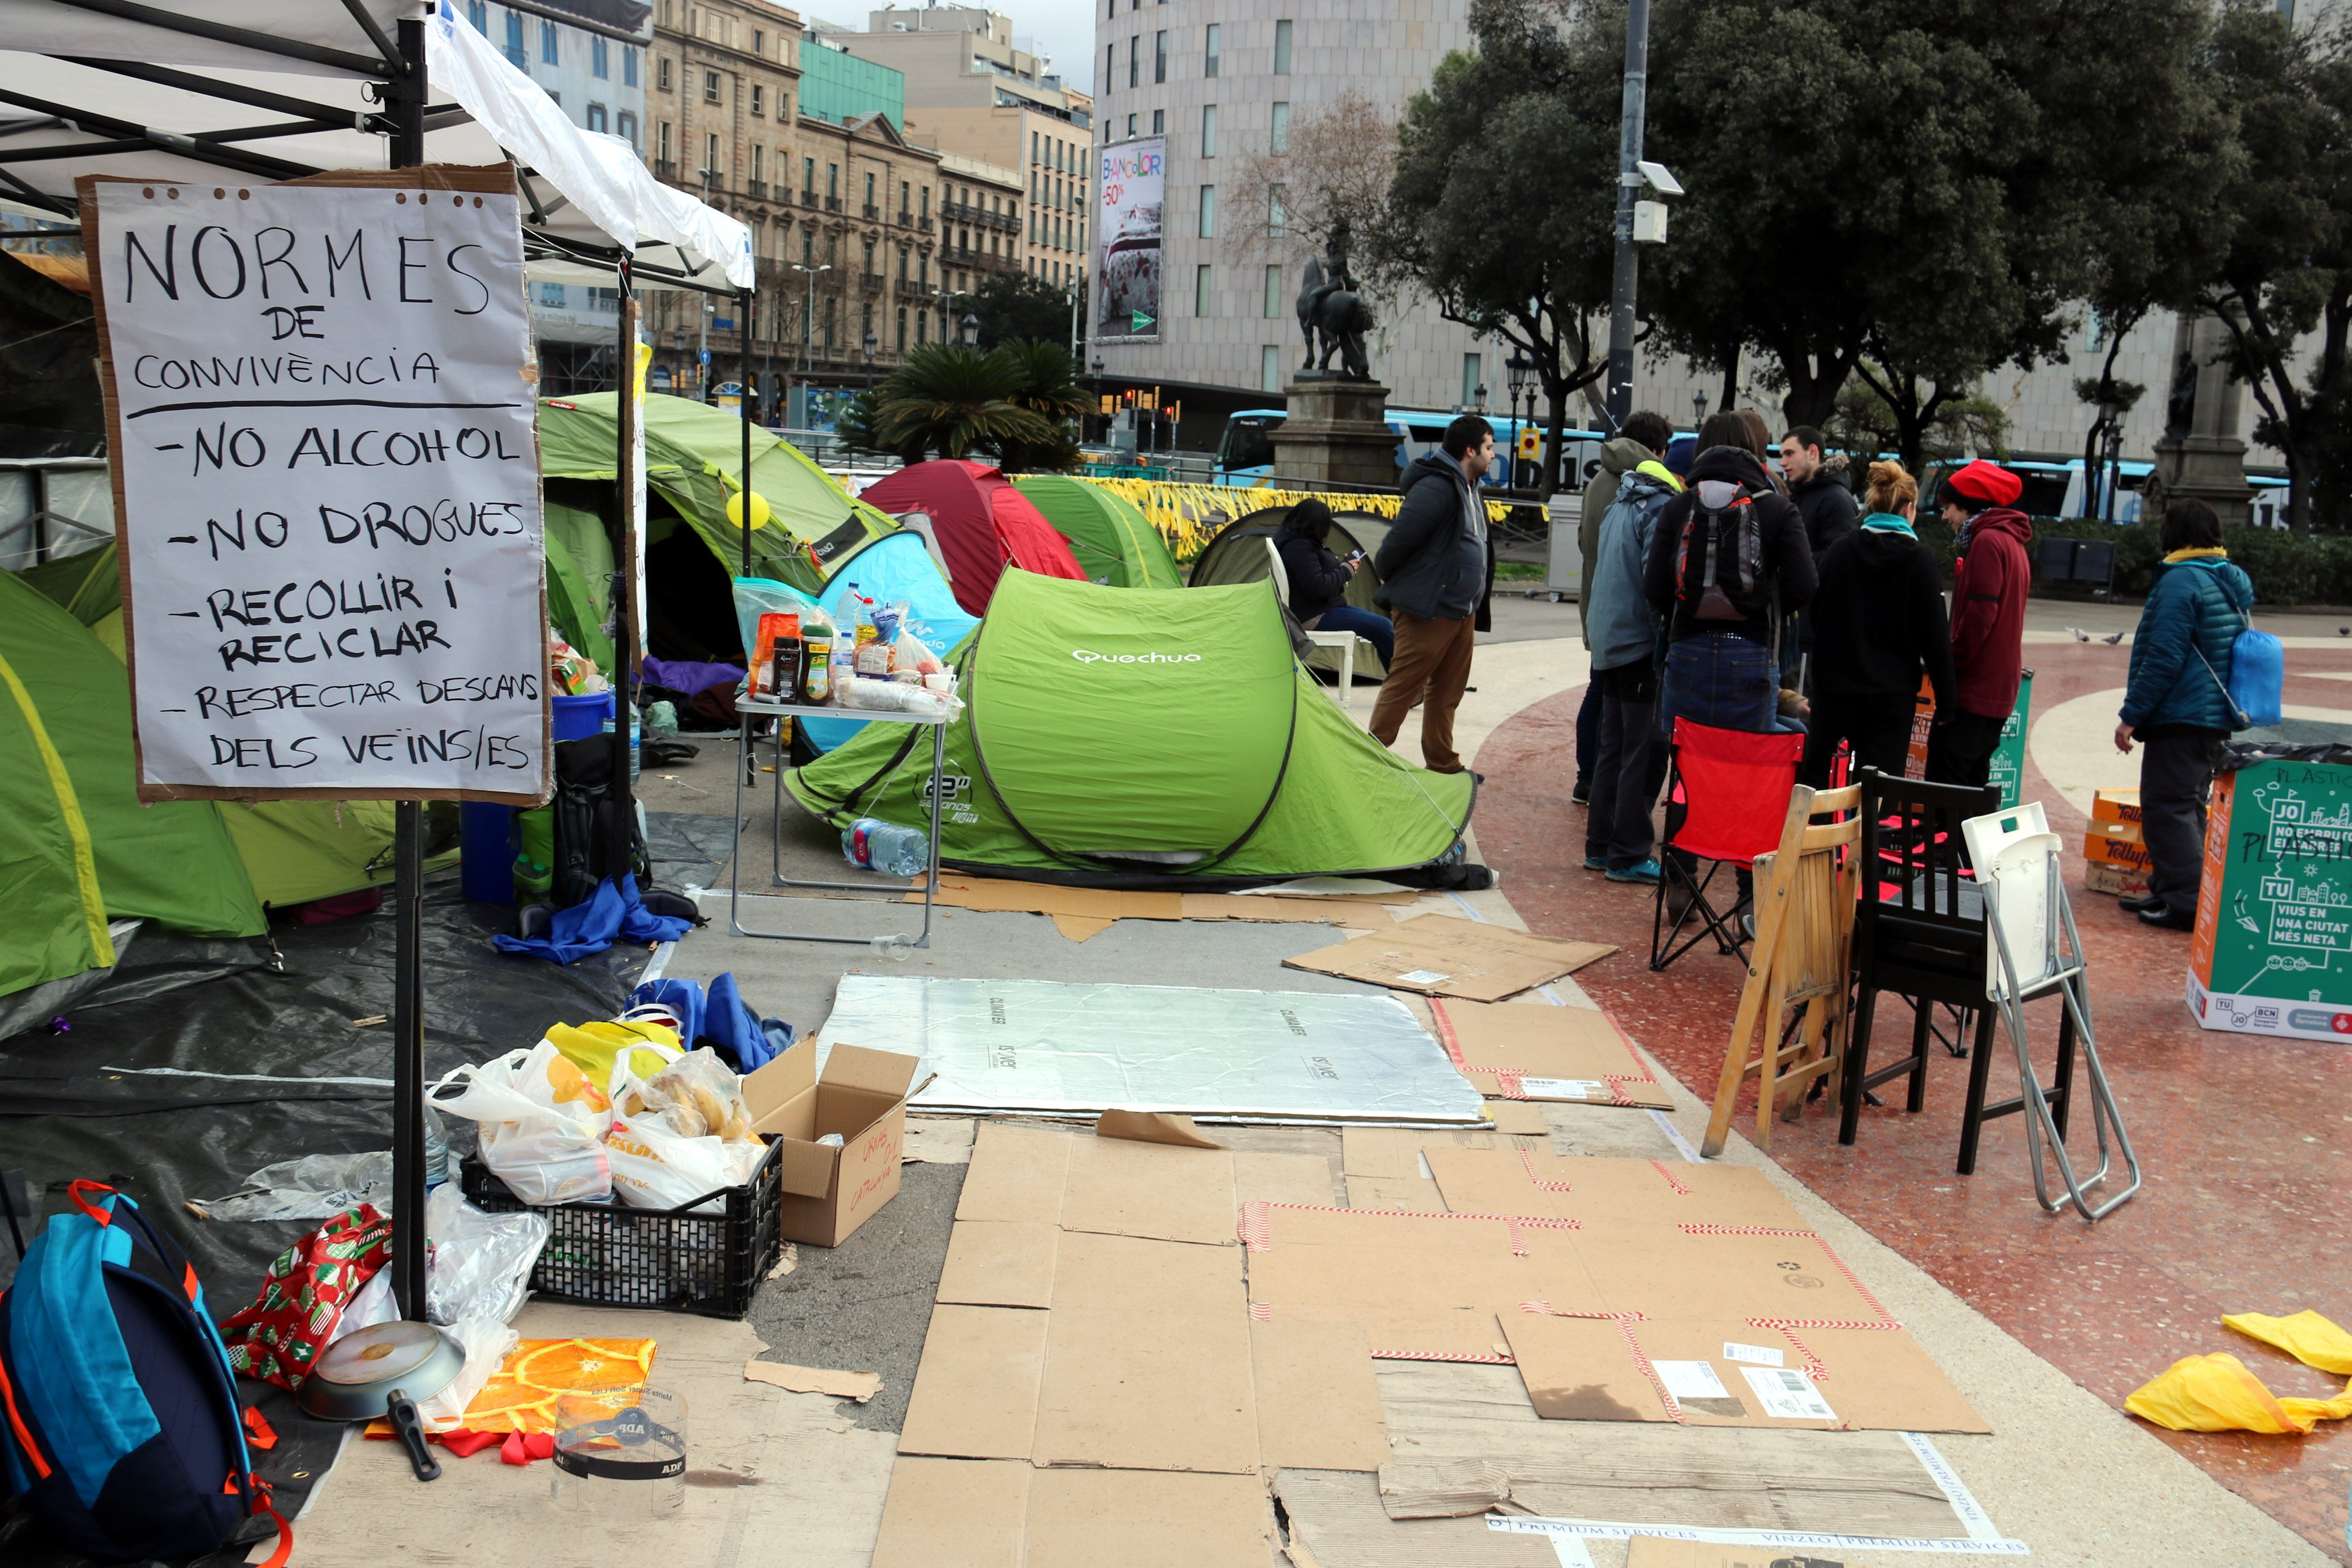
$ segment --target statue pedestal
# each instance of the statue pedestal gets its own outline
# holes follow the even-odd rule
[[[1287,417],[1269,437],[1275,450],[1275,479],[1302,479],[1393,489],[1400,477],[1395,457],[1399,439],[1384,422],[1385,402],[1390,389],[1377,383],[1315,377],[1309,372],[1286,387]]]
[[[2244,442],[2237,437],[2244,389],[2230,378],[2222,357],[2231,343],[2228,330],[2217,317],[2183,315],[2176,321],[2175,376],[2166,435],[2154,447],[2154,468],[2144,491],[2147,522],[2161,523],[2163,507],[2174,499],[2197,498],[2210,506],[2225,527],[2250,523],[2252,489],[2243,474]]]

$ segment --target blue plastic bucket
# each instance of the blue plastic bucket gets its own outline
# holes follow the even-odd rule
[[[553,695],[552,736],[558,742],[587,738],[602,732],[610,721],[614,710],[614,693],[609,690],[600,693],[575,695]]]

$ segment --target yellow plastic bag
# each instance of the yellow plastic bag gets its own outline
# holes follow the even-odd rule
[[[2236,1356],[2225,1352],[2183,1358],[2126,1398],[2126,1410],[2168,1429],[2204,1431],[2245,1430],[2269,1435],[2308,1434],[2320,1421],[2352,1417],[2352,1385],[2333,1400],[2275,1396]],[[2314,1368],[2341,1374],[2352,1372],[2352,1335],[2315,1311],[2306,1310],[2284,1320],[2252,1313],[2224,1316],[2223,1324],[2286,1351]]]
[[[583,1072],[592,1082],[609,1093],[619,1079],[616,1065],[632,1077],[650,1079],[685,1053],[675,1030],[657,1024],[596,1021],[575,1026],[559,1024],[547,1030],[546,1040]]]

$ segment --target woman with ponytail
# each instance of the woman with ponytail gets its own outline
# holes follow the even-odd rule
[[[1870,464],[1860,525],[1829,548],[1811,609],[1815,630],[1813,710],[1801,770],[1802,782],[1822,787],[1839,741],[1850,742],[1855,773],[1866,766],[1897,777],[1904,773],[1922,673],[1930,680],[1940,710],[1953,699],[1954,675],[1940,572],[1915,533],[1917,482],[1899,463],[1883,460]]]

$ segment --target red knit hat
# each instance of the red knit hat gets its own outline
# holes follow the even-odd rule
[[[1948,477],[1945,483],[1948,489],[1978,502],[2006,507],[2012,505],[2021,494],[2022,481],[2018,476],[1991,462],[1979,459],[1969,462]]]

